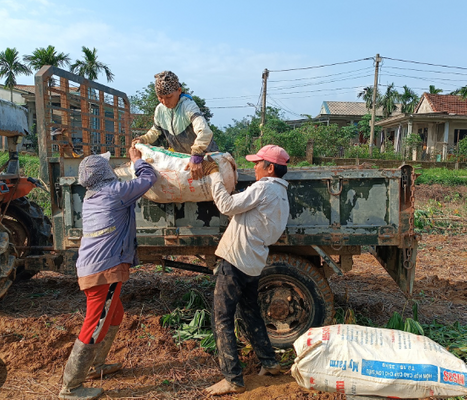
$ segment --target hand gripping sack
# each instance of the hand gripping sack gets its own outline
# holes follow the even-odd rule
[[[170,151],[160,147],[155,147],[137,143],[136,148],[142,152],[142,159],[152,165],[156,171],[157,181],[153,186],[143,197],[158,203],[173,203],[212,201],[211,182],[212,179],[218,179],[220,173],[225,186],[229,193],[234,191],[237,180],[237,173],[235,161],[229,153],[216,152],[207,154],[202,164],[205,176],[198,180],[193,180],[189,170],[184,170],[190,159],[190,155]],[[119,167],[114,170],[118,177],[124,180],[129,180],[135,178],[133,165]],[[213,166],[219,166],[219,173],[212,171]]]
[[[427,337],[396,330],[366,327],[355,325],[334,325],[310,329],[294,342],[297,357],[291,371],[298,384],[306,388],[328,392],[339,392],[348,395],[408,398],[443,397],[467,396],[467,367],[464,362]]]

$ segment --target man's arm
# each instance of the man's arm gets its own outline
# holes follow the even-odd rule
[[[259,205],[263,200],[263,189],[261,185],[254,184],[241,193],[230,195],[223,184],[220,174],[221,173],[211,174],[212,180],[212,193],[215,204],[221,213],[225,215],[231,216],[249,211]],[[216,178],[212,176],[218,174]]]
[[[197,115],[192,121],[194,132],[196,133],[197,137],[194,142],[191,148],[191,155],[203,155],[211,142],[212,141],[213,133],[204,117],[201,115]]]
[[[159,137],[162,133],[160,129],[158,129],[154,124],[148,131],[147,133],[138,137],[134,139],[133,139],[132,143],[133,147],[136,143],[150,144],[154,143]]]

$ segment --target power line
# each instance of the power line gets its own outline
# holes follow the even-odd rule
[[[427,81],[431,81],[432,83],[433,79],[432,78],[422,77],[413,76],[398,74],[392,74],[384,73],[385,76],[400,77],[405,78],[422,80]],[[442,81],[461,82],[457,79],[441,78],[436,78],[437,81]]]
[[[227,97],[215,98],[211,98],[205,99],[206,101],[209,100],[219,100],[230,99],[247,98],[251,98],[256,96],[254,95],[245,95],[241,96],[237,96]]]
[[[290,114],[298,116],[301,116],[301,114],[296,113],[287,109],[283,104],[282,107],[279,103],[279,100],[273,99],[270,95],[268,99],[275,103],[274,104],[282,110]]]
[[[371,60],[373,59],[373,57],[370,57],[366,58],[355,60],[348,61],[330,64],[321,65],[315,66],[305,67],[288,69],[280,70],[269,70],[269,72],[285,72],[299,70],[303,70],[320,68],[338,65],[360,62],[360,61]]]
[[[325,81],[308,83],[299,85],[295,85],[278,87],[272,87],[271,90],[273,89],[278,90],[283,90],[296,88],[300,87],[313,86],[331,83],[339,82],[353,79],[364,78],[372,76],[372,74],[368,75],[368,74],[364,75],[359,75],[346,77],[344,78]]]
[[[458,75],[467,76],[467,73],[452,72],[438,71],[429,70],[425,70],[410,68],[404,68],[392,66],[387,66],[384,68],[391,69],[407,70],[421,72],[434,73],[445,74],[454,75]]]
[[[282,80],[272,80],[268,81],[271,83],[286,82],[294,81],[307,80],[324,78],[328,77],[341,75],[355,73],[353,72],[358,72],[366,70],[372,70],[375,68],[371,67],[367,67],[365,68],[361,68],[356,70],[326,75],[317,76],[305,78],[300,78],[292,79],[286,80],[288,79]]]
[[[439,64],[426,63],[422,62],[408,60],[398,59],[386,57],[381,57],[384,59],[402,62],[409,63],[419,64],[424,65],[435,66],[439,67],[456,69],[467,70],[467,67],[452,66]]]
[[[246,105],[240,105],[236,106],[222,106],[224,107],[218,106],[210,106],[207,108],[212,109],[222,109],[239,108],[250,108],[250,106]]]
[[[328,91],[346,90],[351,89],[357,89],[362,88],[362,84],[358,86],[353,87],[335,88],[322,89],[312,90],[302,91],[298,92],[294,92],[280,93],[280,95],[296,94],[309,93],[319,92]]]

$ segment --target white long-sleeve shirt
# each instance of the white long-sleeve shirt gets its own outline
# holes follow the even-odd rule
[[[227,261],[249,276],[259,276],[266,264],[269,251],[268,247],[277,241],[285,229],[289,214],[289,204],[287,196],[288,183],[284,179],[273,177],[266,177],[254,183],[241,193],[230,195],[226,190],[221,180],[216,180],[213,184],[213,197],[217,207],[221,213],[233,217],[230,222],[216,250],[215,254]]]

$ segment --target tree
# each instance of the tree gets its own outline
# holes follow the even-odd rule
[[[370,138],[371,130],[370,124],[372,118],[371,114],[367,113],[369,114],[364,115],[357,125],[358,131],[362,136],[362,138],[367,140]],[[374,136],[377,137],[381,131],[383,129],[375,124]],[[376,122],[380,120],[382,119],[376,116],[375,121]]]
[[[381,100],[381,105],[383,109],[383,116],[384,118],[388,118],[397,107],[397,102],[399,98],[399,94],[395,88],[394,83],[391,83],[391,84],[387,86],[386,91],[382,97]]]
[[[0,78],[6,77],[4,84],[5,88],[10,89],[10,98],[13,103],[13,88],[17,84],[16,80],[16,76],[21,74],[28,75],[33,73],[27,65],[23,64],[19,61],[18,52],[15,48],[6,48],[6,50],[0,53]]]
[[[459,88],[449,94],[453,95],[457,95],[463,98],[463,99],[467,99],[467,84],[466,86]]]
[[[23,58],[28,64],[29,67],[37,71],[46,65],[49,65],[57,67],[64,67],[70,65],[70,60],[69,55],[62,52],[58,53],[54,46],[49,45],[47,48],[39,48],[35,49],[31,55],[25,55]]]
[[[367,110],[369,111],[372,109],[373,103],[373,86],[369,86],[364,88],[363,89],[357,96],[358,98],[362,98],[363,101],[365,101]],[[379,90],[377,90],[376,97],[376,107],[380,107],[381,94],[380,96]]]
[[[429,88],[429,94],[439,94],[443,92],[443,89],[439,89],[434,86],[435,85],[430,85]]]
[[[114,80],[114,75],[111,71],[109,67],[105,64],[97,60],[97,52],[96,48],[91,49],[84,46],[82,46],[82,51],[84,54],[84,60],[77,60],[70,66],[70,71],[78,75],[94,81],[97,80],[99,74],[103,72],[105,73],[107,81],[110,82]]]
[[[401,103],[401,112],[404,113],[412,113],[414,110],[419,101],[419,96],[411,89],[406,85],[403,86],[404,92],[398,96]]]

